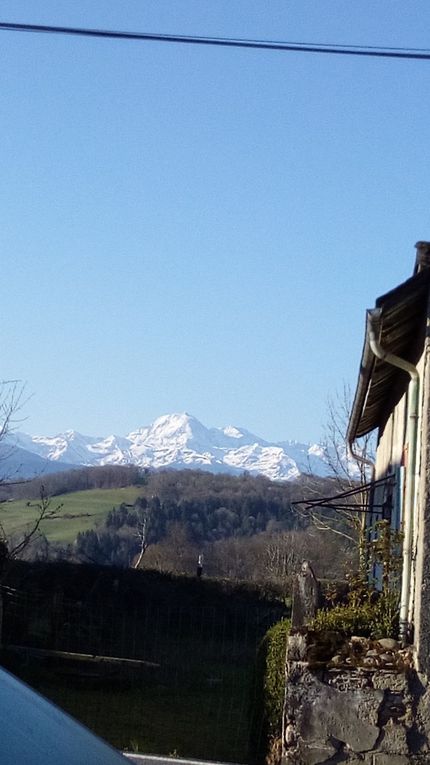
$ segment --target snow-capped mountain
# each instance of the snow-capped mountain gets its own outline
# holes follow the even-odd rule
[[[252,474],[260,474],[274,480],[293,480],[303,473],[311,472],[320,476],[330,474],[323,448],[317,444],[304,444],[293,441],[270,443],[242,428],[231,426],[220,428],[207,428],[194,417],[186,413],[162,415],[151,424],[133,431],[126,436],[90,437],[71,430],[52,437],[34,436],[18,433],[15,437],[17,447],[36,455],[46,461],[55,462],[60,470],[64,464],[82,466],[133,464],[150,468],[190,468],[237,474],[247,471]]]

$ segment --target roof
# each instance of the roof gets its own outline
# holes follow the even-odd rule
[[[384,423],[389,413],[406,389],[410,378],[407,373],[375,357],[371,349],[369,339],[369,322],[377,326],[380,344],[384,349],[412,363],[416,363],[422,351],[426,322],[430,280],[430,269],[423,264],[422,270],[418,271],[408,280],[376,300],[375,308],[367,311],[364,343],[358,381],[347,432],[348,443],[352,444],[355,439],[365,435]]]

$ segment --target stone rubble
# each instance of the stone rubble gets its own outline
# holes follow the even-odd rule
[[[375,669],[384,669],[392,671],[403,672],[409,667],[413,667],[413,647],[402,648],[399,642],[390,638],[375,640],[359,636],[353,636],[345,641],[341,647],[327,662],[327,668],[356,667],[362,667],[368,670]]]

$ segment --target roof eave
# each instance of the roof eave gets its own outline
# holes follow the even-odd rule
[[[360,422],[365,405],[368,393],[373,370],[375,363],[375,357],[371,349],[369,339],[369,314],[373,309],[366,310],[366,325],[364,342],[356,391],[351,411],[347,432],[347,442],[350,448],[355,440],[356,440]],[[360,435],[365,435],[365,433],[360,433]]]
[[[398,352],[396,348],[390,347],[390,342],[396,346],[404,344],[411,332],[411,325],[417,335],[423,315],[427,308],[428,294],[430,282],[430,268],[426,267],[409,279],[388,293],[378,298],[374,309],[369,309],[366,313],[366,329],[359,375],[347,431],[347,442],[351,446],[356,439],[366,435],[381,425],[385,414],[384,407],[374,393],[368,403],[370,387],[381,386],[381,378],[387,377],[387,363],[376,359],[371,349],[369,338],[369,326],[370,320],[375,327],[375,322],[384,347],[388,351]],[[393,370],[393,378],[402,380],[397,370]],[[382,380],[382,384],[387,387],[387,381]]]

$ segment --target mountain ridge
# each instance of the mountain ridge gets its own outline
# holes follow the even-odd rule
[[[46,464],[55,463],[61,470],[66,462],[68,466],[86,466],[134,464],[144,468],[188,468],[236,474],[246,471],[253,475],[263,475],[273,480],[288,481],[310,472],[320,476],[331,475],[324,448],[320,444],[304,443],[293,441],[270,442],[237,425],[228,425],[221,428],[207,427],[191,414],[183,412],[162,415],[148,425],[137,428],[126,436],[110,435],[105,437],[85,435],[73,430],[67,430],[54,436],[29,435],[24,433],[14,433],[14,442],[21,452],[26,451],[44,460]]]

